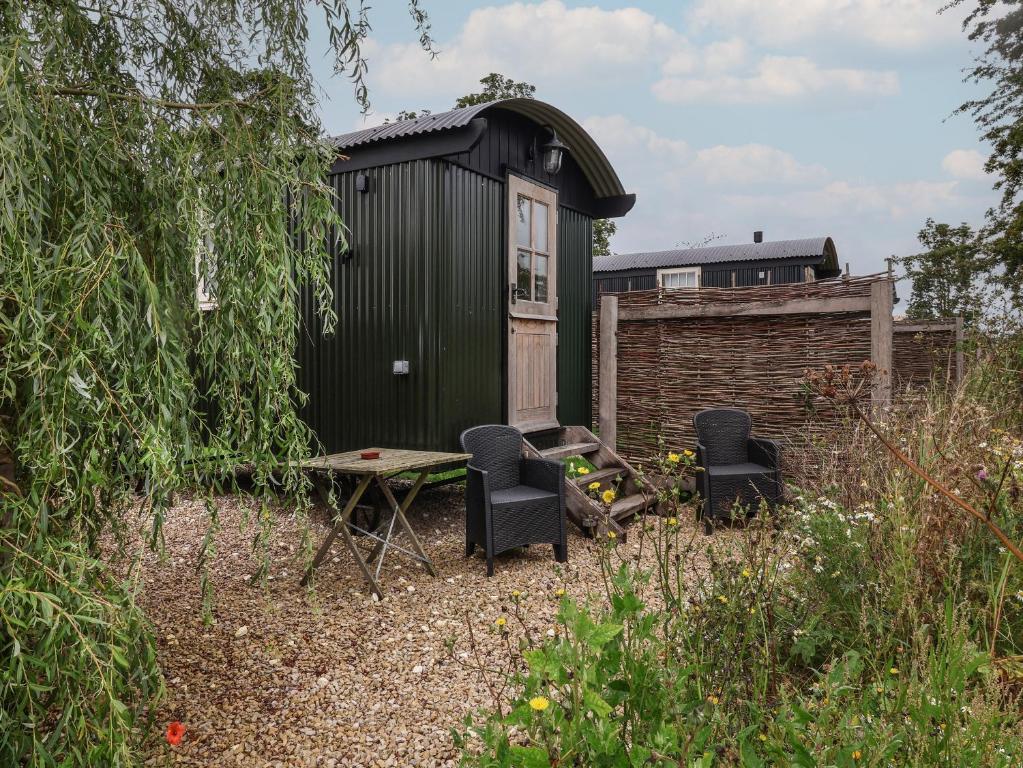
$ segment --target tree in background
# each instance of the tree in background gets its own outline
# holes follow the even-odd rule
[[[617,225],[615,221],[610,219],[598,219],[593,221],[592,247],[593,257],[608,256],[612,254],[610,242],[617,229]]]
[[[536,87],[525,82],[518,82],[499,73],[491,73],[479,80],[483,87],[480,92],[468,94],[457,99],[454,108],[462,108],[506,98],[534,98]]]
[[[996,178],[995,187],[1002,195],[999,205],[988,212],[987,225],[981,232],[985,247],[997,268],[996,279],[1007,287],[1018,303],[1023,299],[1023,5],[1003,0],[980,0],[964,22],[970,40],[985,45],[986,49],[967,74],[967,80],[990,85],[992,89],[987,96],[964,103],[957,111],[971,115],[980,129],[983,138],[992,148],[984,169]],[[961,5],[965,0],[954,0],[953,5]]]
[[[898,263],[905,269],[906,276],[912,280],[912,290],[906,314],[913,319],[935,319],[961,316],[968,322],[976,322],[984,303],[985,289],[983,277],[987,270],[987,264],[982,254],[980,243],[974,230],[965,222],[955,227],[929,218],[917,236],[925,251],[898,259]]]
[[[133,747],[163,690],[150,628],[133,599],[133,574],[112,573],[98,556],[100,536],[108,536],[127,565],[136,553],[125,552],[124,509],[157,547],[171,494],[187,485],[207,494],[210,531],[216,530],[215,490],[232,489],[237,465],[251,466],[261,513],[252,523],[255,547],[263,555],[277,493],[300,499],[307,488],[295,462],[307,456],[313,438],[295,410],[305,397],[297,388],[293,351],[300,328],[300,289],[319,304],[323,326],[332,325],[329,244],[344,232],[326,176],[334,156],[319,127],[313,79],[306,56],[310,12],[328,29],[335,68],[353,79],[357,102],[368,108],[361,44],[370,30],[365,5],[345,1],[243,0],[169,0],[25,0],[0,4],[0,300],[0,670],[0,766],[121,766],[134,764]],[[430,49],[429,21],[412,0],[409,7],[423,47]],[[214,309],[202,311],[196,282],[215,286]],[[197,568],[212,559],[208,537]]]

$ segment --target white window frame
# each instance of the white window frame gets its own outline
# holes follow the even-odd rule
[[[666,287],[663,280],[664,276],[682,274],[691,275],[695,276],[695,286],[686,286],[683,288],[691,290],[699,290],[701,282],[702,272],[700,265],[693,267],[671,268],[657,269],[657,285],[662,288]]]
[[[215,294],[217,267],[211,230],[208,221],[208,214],[203,210],[199,214],[200,235],[196,245],[195,254],[196,297],[200,311],[210,311],[218,308],[219,302]]]

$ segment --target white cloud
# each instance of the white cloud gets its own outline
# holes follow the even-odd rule
[[[756,143],[736,146],[720,145],[700,150],[696,153],[693,170],[711,184],[730,184],[737,185],[762,183],[793,184],[819,183],[828,177],[827,170],[819,164],[801,164],[790,154],[774,147]]]
[[[958,204],[962,199],[958,192],[958,182],[918,180],[888,184],[868,184],[843,181],[833,181],[817,188],[781,193],[751,195],[740,193],[727,195],[725,199],[733,206],[767,215],[781,215],[824,222],[835,222],[855,216],[881,216],[892,219],[903,219],[909,216],[922,217]]]
[[[416,44],[383,46],[371,62],[372,83],[388,91],[419,94],[459,93],[478,85],[479,78],[492,71],[537,84],[552,80],[566,81],[584,74],[589,79],[626,76],[663,59],[686,44],[680,34],[648,13],[634,7],[609,11],[594,7],[569,8],[560,0],[547,0],[537,3],[518,2],[472,10],[455,39],[437,44],[441,55],[431,61]]]
[[[689,77],[666,77],[654,83],[652,90],[656,97],[665,102],[674,103],[714,102],[723,103],[761,103],[784,100],[792,100],[812,96],[847,94],[859,96],[889,96],[899,93],[899,82],[896,72],[845,68],[821,68],[806,57],[764,56],[753,72],[745,75],[717,74]]]
[[[922,46],[961,37],[962,7],[939,14],[938,9],[945,4],[934,0],[698,0],[689,17],[695,26],[739,31],[760,43],[774,46],[806,41],[815,42],[826,48],[834,41],[857,40],[881,47],[897,49]]]
[[[966,180],[986,180],[988,176],[984,169],[985,157],[979,152],[975,150],[956,149],[948,153],[942,161],[942,168],[953,177]]]

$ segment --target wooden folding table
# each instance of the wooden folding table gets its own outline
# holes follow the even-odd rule
[[[433,470],[463,465],[471,458],[471,454],[389,449],[364,449],[345,453],[332,454],[303,461],[301,466],[313,474],[316,487],[323,501],[334,514],[334,526],[323,542],[301,583],[305,585],[326,556],[335,538],[340,535],[372,591],[380,598],[379,575],[383,559],[388,549],[400,551],[421,563],[431,575],[437,575],[434,567],[406,518],[406,513]],[[385,535],[358,528],[352,521],[352,516],[360,500],[373,483],[377,486],[392,514]],[[340,511],[331,499],[331,490],[335,476],[351,476],[359,478],[355,490]],[[419,472],[412,486],[399,504],[388,484],[389,479],[404,472]],[[365,559],[352,537],[352,529],[377,542]],[[391,542],[396,524],[406,533],[411,546],[410,550]],[[379,458],[367,460],[361,458],[361,453],[378,450]],[[377,559],[375,574],[369,567]]]

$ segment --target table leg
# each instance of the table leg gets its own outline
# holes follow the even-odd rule
[[[313,572],[322,562],[336,537],[340,533],[347,547],[355,559],[372,590],[380,596],[382,595],[365,562],[362,558],[348,530],[348,522],[357,504],[374,478],[370,475],[366,475],[359,482],[352,496],[348,501],[343,509],[337,516],[333,527],[321,546],[308,570],[301,580],[301,584],[305,586],[311,577]],[[325,489],[321,480],[317,480],[316,485],[319,494],[329,509],[336,512],[336,507],[331,504],[329,491]]]
[[[401,503],[401,508],[403,512],[407,510],[413,500],[425,483],[429,475],[429,471],[423,471],[418,476],[413,486],[404,497]],[[371,563],[381,552],[386,546],[385,541],[378,541],[367,558],[367,562]],[[391,507],[393,513],[396,505],[393,495],[385,495],[385,500]],[[392,519],[389,525],[387,539],[390,539],[397,516],[392,514]],[[382,484],[387,482],[382,478],[377,479]]]
[[[411,541],[413,550],[423,559],[423,564],[429,574],[436,577],[437,574],[432,562],[425,552],[418,538],[413,531],[404,514],[413,501],[425,482],[428,472],[424,471],[420,475],[413,487],[399,505],[383,477],[376,476],[377,483],[386,499],[393,509],[398,521]]]

